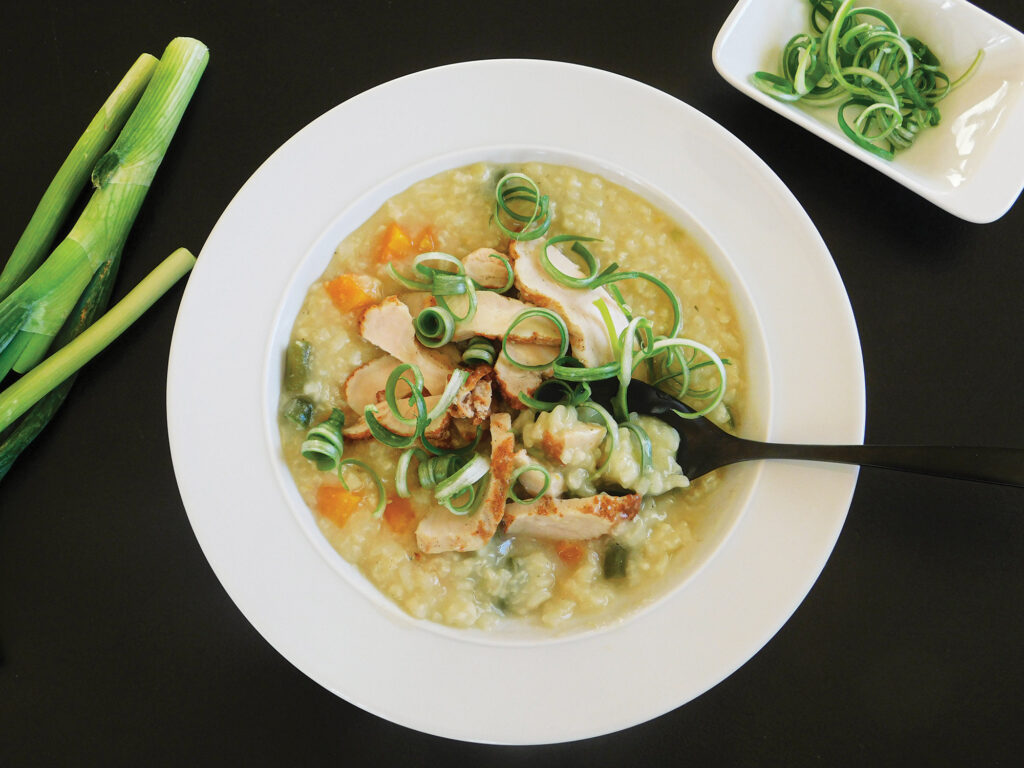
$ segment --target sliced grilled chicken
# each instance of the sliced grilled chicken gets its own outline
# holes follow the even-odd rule
[[[365,339],[404,363],[415,365],[419,368],[423,376],[425,389],[431,394],[441,394],[456,364],[451,357],[437,350],[428,349],[419,344],[416,339],[412,316],[407,306],[397,296],[390,296],[378,305],[372,306],[365,311],[360,322],[360,332]]]
[[[425,431],[426,436],[433,444],[446,446],[450,442],[452,417],[450,409],[430,422]],[[378,405],[376,416],[381,425],[398,435],[409,436],[415,433],[415,423],[408,424],[398,419],[387,404],[382,402]],[[357,440],[369,439],[373,436],[361,411],[353,422],[343,428],[342,433],[346,439]],[[416,414],[415,406],[411,405],[406,398],[398,401],[399,408],[403,416],[410,418]],[[434,395],[424,397],[428,412],[436,405],[441,397]]]
[[[515,503],[507,504],[504,518],[505,530],[510,535],[519,535],[558,540],[582,540],[596,538],[611,533],[620,522],[632,519],[640,509],[642,499],[641,495],[614,496],[599,494],[591,497],[558,499],[546,495],[536,502],[528,505]]]
[[[498,257],[505,256],[492,248],[480,248],[463,257],[463,264],[467,274],[481,287],[493,289],[504,287],[508,278],[508,274],[503,262]]]
[[[502,393],[511,406],[519,410],[527,408],[518,398],[518,393],[532,395],[546,378],[550,376],[550,370],[525,370],[513,365],[500,350],[494,366],[494,378],[498,383]],[[510,354],[519,362],[530,365],[539,365],[552,360],[556,351],[548,346],[510,343],[508,347]]]
[[[453,341],[458,342],[478,336],[494,339],[502,339],[517,316],[534,307],[521,301],[489,291],[477,291],[477,310],[469,319],[456,322]],[[509,336],[511,341],[557,347],[562,339],[550,321],[539,317],[529,317],[519,324]],[[413,292],[400,297],[414,316],[425,307],[436,306],[437,301],[431,294],[423,292]],[[468,306],[468,298],[464,296],[450,296],[445,299],[455,316],[465,316]]]
[[[544,476],[537,472],[524,472],[518,477],[518,482],[530,496],[537,496],[543,488],[544,482]],[[549,471],[550,483],[545,492],[545,496],[559,497],[564,493],[566,488],[565,481],[561,473]],[[521,449],[514,454],[513,461],[513,471],[521,468],[540,464],[537,460],[530,456],[525,449]]]
[[[614,360],[612,345],[605,322],[595,302],[604,301],[617,334],[627,326],[627,320],[621,309],[604,288],[580,289],[563,286],[552,278],[544,269],[540,259],[541,241],[512,241],[509,254],[515,259],[516,284],[522,300],[553,310],[565,320],[569,333],[573,354],[588,367],[595,367]],[[573,277],[583,277],[582,271],[554,245],[547,248],[548,258],[557,269]]]
[[[428,554],[450,551],[466,552],[480,549],[491,539],[505,512],[514,447],[514,436],[511,431],[511,419],[508,414],[496,413],[491,415],[490,423],[491,441],[490,472],[484,497],[476,511],[471,515],[457,516],[442,507],[432,508],[419,524],[416,530],[417,543],[421,551]]]
[[[376,403],[378,394],[385,389],[387,380],[391,373],[400,363],[398,359],[389,355],[384,355],[361,366],[351,373],[346,382],[344,388],[345,399],[351,408],[358,413],[362,413],[365,406]],[[402,390],[398,390],[398,394],[402,394]]]

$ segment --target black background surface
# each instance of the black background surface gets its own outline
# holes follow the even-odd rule
[[[1024,491],[869,470],[862,471],[846,527],[818,583],[789,622],[747,665],[698,699],[650,723],[597,739],[548,747],[502,748],[457,743],[400,728],[351,706],[299,673],[259,636],[229,600],[196,544],[176,488],[167,445],[164,398],[168,348],[182,287],[177,287],[86,369],[59,416],[0,486],[0,766],[91,765],[469,764],[916,765],[1020,765],[1023,740],[1020,696],[1024,686]],[[782,177],[817,225],[846,283],[861,334],[867,383],[867,441],[1024,445],[1021,285],[1024,281],[1024,205],[988,226],[962,222],[741,95],[720,79],[711,62],[712,41],[733,4],[724,2],[515,4],[154,2],[134,5],[101,1],[26,3],[5,10],[0,41],[0,97],[4,106],[0,253],[10,252],[46,184],[87,121],[140,51],[158,55],[173,35],[191,35],[210,45],[211,63],[131,234],[116,294],[121,295],[177,246],[198,250],[234,193],[272,151],[311,119],[370,86],[428,67],[481,57],[551,58],[590,65],[641,80],[684,100],[737,134]],[[1015,0],[983,0],[981,6],[1020,29],[1024,8]],[[500,669],[468,706],[490,706],[502,718]],[[398,114],[395,119],[434,120],[444,116]]]

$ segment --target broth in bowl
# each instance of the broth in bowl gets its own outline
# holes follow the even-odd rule
[[[436,174],[398,193],[340,243],[324,274],[310,286],[291,332],[278,418],[285,463],[324,537],[381,592],[411,616],[454,627],[488,628],[510,620],[563,629],[607,623],[644,602],[705,534],[734,490],[730,469],[689,482],[674,461],[679,436],[658,420],[596,407],[587,397],[587,376],[637,362],[633,375],[656,382],[729,430],[740,430],[748,413],[744,335],[728,286],[694,238],[644,197],[595,174],[562,165],[480,163]],[[556,405],[547,397],[552,381],[562,381]]]

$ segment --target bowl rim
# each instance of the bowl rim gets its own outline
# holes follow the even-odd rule
[[[173,336],[168,371],[168,431],[175,474],[192,528],[217,578],[246,618],[287,660],[318,683],[357,706],[401,725],[446,737],[489,743],[551,743],[595,736],[637,724],[683,704],[724,679],[758,651],[792,614],[817,578],[840,532],[858,475],[856,468],[781,462],[762,468],[758,502],[704,570],[673,599],[610,632],[559,644],[495,649],[408,628],[372,611],[362,612],[355,632],[351,621],[366,601],[314,552],[281,499],[263,444],[263,420],[245,417],[263,409],[262,367],[282,284],[343,205],[400,167],[462,147],[505,142],[565,146],[635,171],[672,196],[721,241],[728,254],[742,248],[742,268],[775,353],[771,375],[780,406],[769,439],[860,442],[864,426],[864,371],[852,308],[829,252],[801,206],[774,173],[741,142],[697,110],[650,86],[604,71],[560,62],[497,59],[449,65],[405,76],[362,93],[314,120],[281,146],[241,188],[212,231],[184,292]],[[537,111],[511,125],[500,85],[511,80],[544,83],[532,99]],[[387,121],[397,106],[425,114],[440,107],[465,117],[438,125]],[[503,712],[467,705],[497,668],[500,672]],[[604,682],[581,659],[620,679],[618,707],[603,706]],[[809,355],[820,362],[819,389],[794,395]],[[239,272],[253,277],[226,313],[223,287],[236,285]],[[770,220],[773,238],[762,238],[758,225]],[[791,504],[794,487],[801,488],[799,509]],[[615,118],[624,112],[636,118],[628,126]],[[580,119],[601,129],[579,132]],[[222,406],[226,387],[232,407]]]

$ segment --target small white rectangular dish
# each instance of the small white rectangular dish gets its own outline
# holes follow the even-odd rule
[[[984,223],[998,219],[1011,207],[1024,187],[1024,155],[1018,144],[1024,133],[1024,34],[965,0],[865,0],[864,5],[880,8],[891,15],[905,35],[917,37],[929,45],[953,80],[968,68],[980,48],[985,57],[972,77],[940,103],[941,123],[922,132],[912,146],[888,162],[855,145],[842,132],[836,120],[836,106],[810,107],[779,101],[756,89],[750,77],[757,70],[780,73],[781,52],[790,38],[800,32],[810,32],[810,4],[805,0],[741,0],[726,20],[714,44],[713,61],[720,74],[737,89],[851,155],[858,158],[948,212],[971,222]]]

